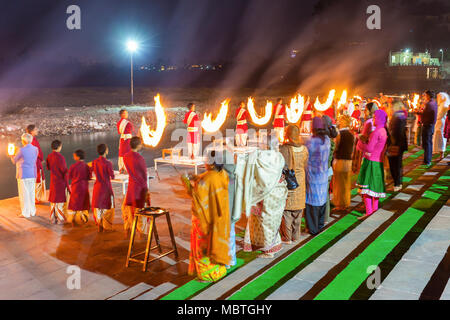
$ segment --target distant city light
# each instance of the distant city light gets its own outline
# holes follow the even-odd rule
[[[138,44],[137,42],[133,40],[129,40],[126,44],[127,50],[132,53],[136,51],[138,48]]]
[[[410,50],[408,48],[404,50],[406,51],[404,52],[409,53]]]

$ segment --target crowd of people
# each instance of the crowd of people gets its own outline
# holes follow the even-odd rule
[[[45,199],[45,179],[43,161],[43,152],[36,137],[38,130],[35,125],[29,125],[21,138],[23,146],[11,156],[11,160],[16,166],[16,174],[21,211],[20,217],[29,218],[36,215],[36,205],[47,200],[50,204],[49,217],[52,223],[57,224],[71,223],[73,226],[87,223],[89,219],[89,212],[92,208],[93,216],[99,232],[112,230],[115,207],[114,193],[111,182],[115,177],[112,163],[106,158],[109,152],[107,144],[99,144],[97,148],[98,158],[86,163],[84,150],[78,149],[73,152],[73,159],[75,163],[68,168],[64,157],[61,153],[63,145],[59,139],[51,142],[52,151],[45,160],[45,167],[50,173],[50,186],[47,199]],[[150,205],[150,196],[147,183],[147,168],[145,160],[139,151],[142,147],[141,137],[128,135],[126,140],[121,134],[119,166],[128,174],[128,188],[122,206],[122,216],[126,232],[130,233],[133,218],[136,211]],[[148,229],[147,221],[141,218],[138,222],[138,229],[145,233]],[[95,180],[92,192],[92,200],[90,196],[89,183],[91,179]],[[126,120],[123,109],[121,113],[122,118],[119,122],[118,130],[121,121]],[[128,149],[125,153],[122,149]]]
[[[216,281],[226,275],[227,269],[236,264],[236,246],[235,225],[245,214],[247,222],[243,244],[243,251],[261,251],[260,258],[273,258],[283,245],[298,242],[303,231],[317,236],[329,221],[331,213],[342,214],[349,212],[351,203],[352,176],[357,175],[356,185],[363,199],[365,214],[358,219],[364,219],[375,213],[379,207],[379,199],[386,197],[386,167],[391,173],[395,192],[402,189],[402,157],[408,147],[407,134],[407,120],[409,108],[401,100],[389,99],[384,102],[350,103],[338,110],[321,112],[307,108],[300,123],[285,125],[285,107],[280,99],[276,105],[274,124],[277,139],[281,144],[268,150],[258,149],[248,153],[233,154],[233,150],[226,144],[207,153],[206,172],[196,176],[183,176],[182,180],[192,200],[192,222],[189,273],[197,276],[200,281]],[[45,159],[45,167],[50,173],[50,189],[48,194],[51,221],[56,224],[68,222],[74,225],[87,223],[91,208],[99,232],[112,229],[115,203],[111,180],[115,178],[112,163],[106,159],[109,149],[104,143],[97,146],[98,158],[86,163],[85,152],[80,149],[73,152],[74,163],[69,169],[61,152],[63,145],[58,139],[51,143],[52,152]],[[120,135],[119,158],[119,171],[128,173],[129,183],[122,207],[124,229],[129,232],[135,211],[150,205],[146,163],[139,151],[142,147],[141,138],[132,135],[133,127],[125,110],[121,110],[117,127]],[[38,129],[31,124],[21,138],[23,146],[10,158],[16,165],[21,215],[26,218],[36,215],[35,204],[44,200],[45,190],[43,154],[37,139]],[[422,96],[422,107],[415,111],[415,142],[421,140],[424,150],[424,165],[430,166],[433,151],[443,157],[450,131],[449,95],[441,91],[436,98],[433,92],[425,91]],[[247,145],[247,129],[245,104],[240,104],[236,112],[237,124],[237,146]],[[196,130],[188,130],[189,156],[194,158],[198,152]],[[190,104],[184,122],[193,128],[196,117],[194,104]],[[144,233],[149,232],[146,220],[141,218],[137,228]],[[88,182],[95,178],[91,201]],[[302,232],[303,217],[306,223]]]
[[[385,172],[390,172],[395,192],[402,189],[402,161],[404,152],[408,150],[407,117],[412,112],[416,117],[416,127],[420,125],[424,151],[424,166],[430,166],[432,153],[439,153],[439,159],[444,156],[445,142],[450,136],[450,99],[444,91],[437,95],[437,102],[433,92],[427,91],[422,94],[422,105],[414,111],[400,99],[387,99],[383,103],[370,102],[366,104],[347,106],[334,113],[312,110],[306,114],[310,117],[297,124],[291,124],[276,132],[277,137],[282,143],[277,147],[270,150],[256,150],[246,154],[229,155],[233,152],[225,145],[219,157],[214,149],[207,157],[206,173],[183,180],[193,200],[192,215],[191,251],[189,272],[201,281],[216,281],[226,275],[227,269],[236,264],[236,242],[234,224],[245,215],[247,221],[243,243],[243,251],[260,251],[260,258],[274,258],[284,245],[299,242],[302,231],[315,236],[321,232],[330,218],[330,213],[342,214],[349,213],[351,202],[352,176],[357,175],[356,185],[363,200],[365,213],[357,219],[363,220],[375,213],[379,208],[379,199],[386,197],[386,185]],[[236,113],[237,129],[242,129],[245,105],[241,104]],[[311,135],[301,134],[310,128]],[[242,145],[242,136],[236,138]],[[302,217],[306,227],[302,230]],[[277,107],[277,116],[282,108]]]

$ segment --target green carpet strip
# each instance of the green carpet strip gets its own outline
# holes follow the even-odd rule
[[[208,283],[200,282],[196,280],[192,280],[176,289],[167,295],[160,299],[163,300],[184,300],[188,299],[194,295],[205,289],[214,283]],[[242,259],[237,259],[237,264],[229,269],[227,271],[227,275],[233,272],[238,268],[242,266],[246,262]]]
[[[356,217],[352,215],[347,215],[332,225],[325,231],[312,239],[299,249],[282,260],[259,277],[252,281],[228,298],[230,300],[249,300],[254,299],[262,293],[269,287],[274,285],[278,281],[286,274],[297,267],[323,247],[338,236],[357,221]]]
[[[423,216],[424,212],[413,208],[409,208],[389,227],[357,257],[340,273],[336,277],[314,300],[348,300],[351,296],[361,284],[368,277],[367,268],[373,265],[378,265],[394,248],[406,234],[417,222]]]
[[[367,267],[381,263],[384,259],[402,239],[407,233],[419,220],[424,215],[424,211],[431,207],[435,201],[441,197],[441,193],[435,192],[430,190],[442,189],[442,185],[434,184],[426,191],[425,191],[422,198],[414,202],[411,208],[407,209],[384,233],[373,242],[338,275],[314,300],[344,300],[349,299],[367,277]]]

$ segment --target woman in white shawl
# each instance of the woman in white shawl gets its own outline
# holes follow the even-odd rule
[[[273,150],[258,150],[246,156],[242,154],[238,156],[236,167],[236,189],[233,219],[237,220],[241,212],[245,212],[248,218],[244,241],[244,251],[262,251],[261,258],[273,258],[275,253],[281,250],[281,239],[279,231],[288,193],[286,183],[282,177],[282,170],[285,164],[284,158],[280,152]]]
[[[444,137],[444,130],[445,120],[450,103],[450,99],[448,94],[444,92],[440,92],[437,96],[438,109],[434,135],[433,140],[433,153],[439,153],[441,160],[443,156],[446,149],[446,140]]]

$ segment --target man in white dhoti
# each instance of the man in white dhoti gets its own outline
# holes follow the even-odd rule
[[[35,198],[35,184],[37,172],[36,163],[38,156],[38,148],[37,148],[31,144],[33,140],[33,136],[27,133],[24,133],[21,138],[23,146],[15,155],[11,155],[11,160],[16,166],[16,176],[18,183],[18,189],[21,211],[20,217],[28,218],[36,215]]]

